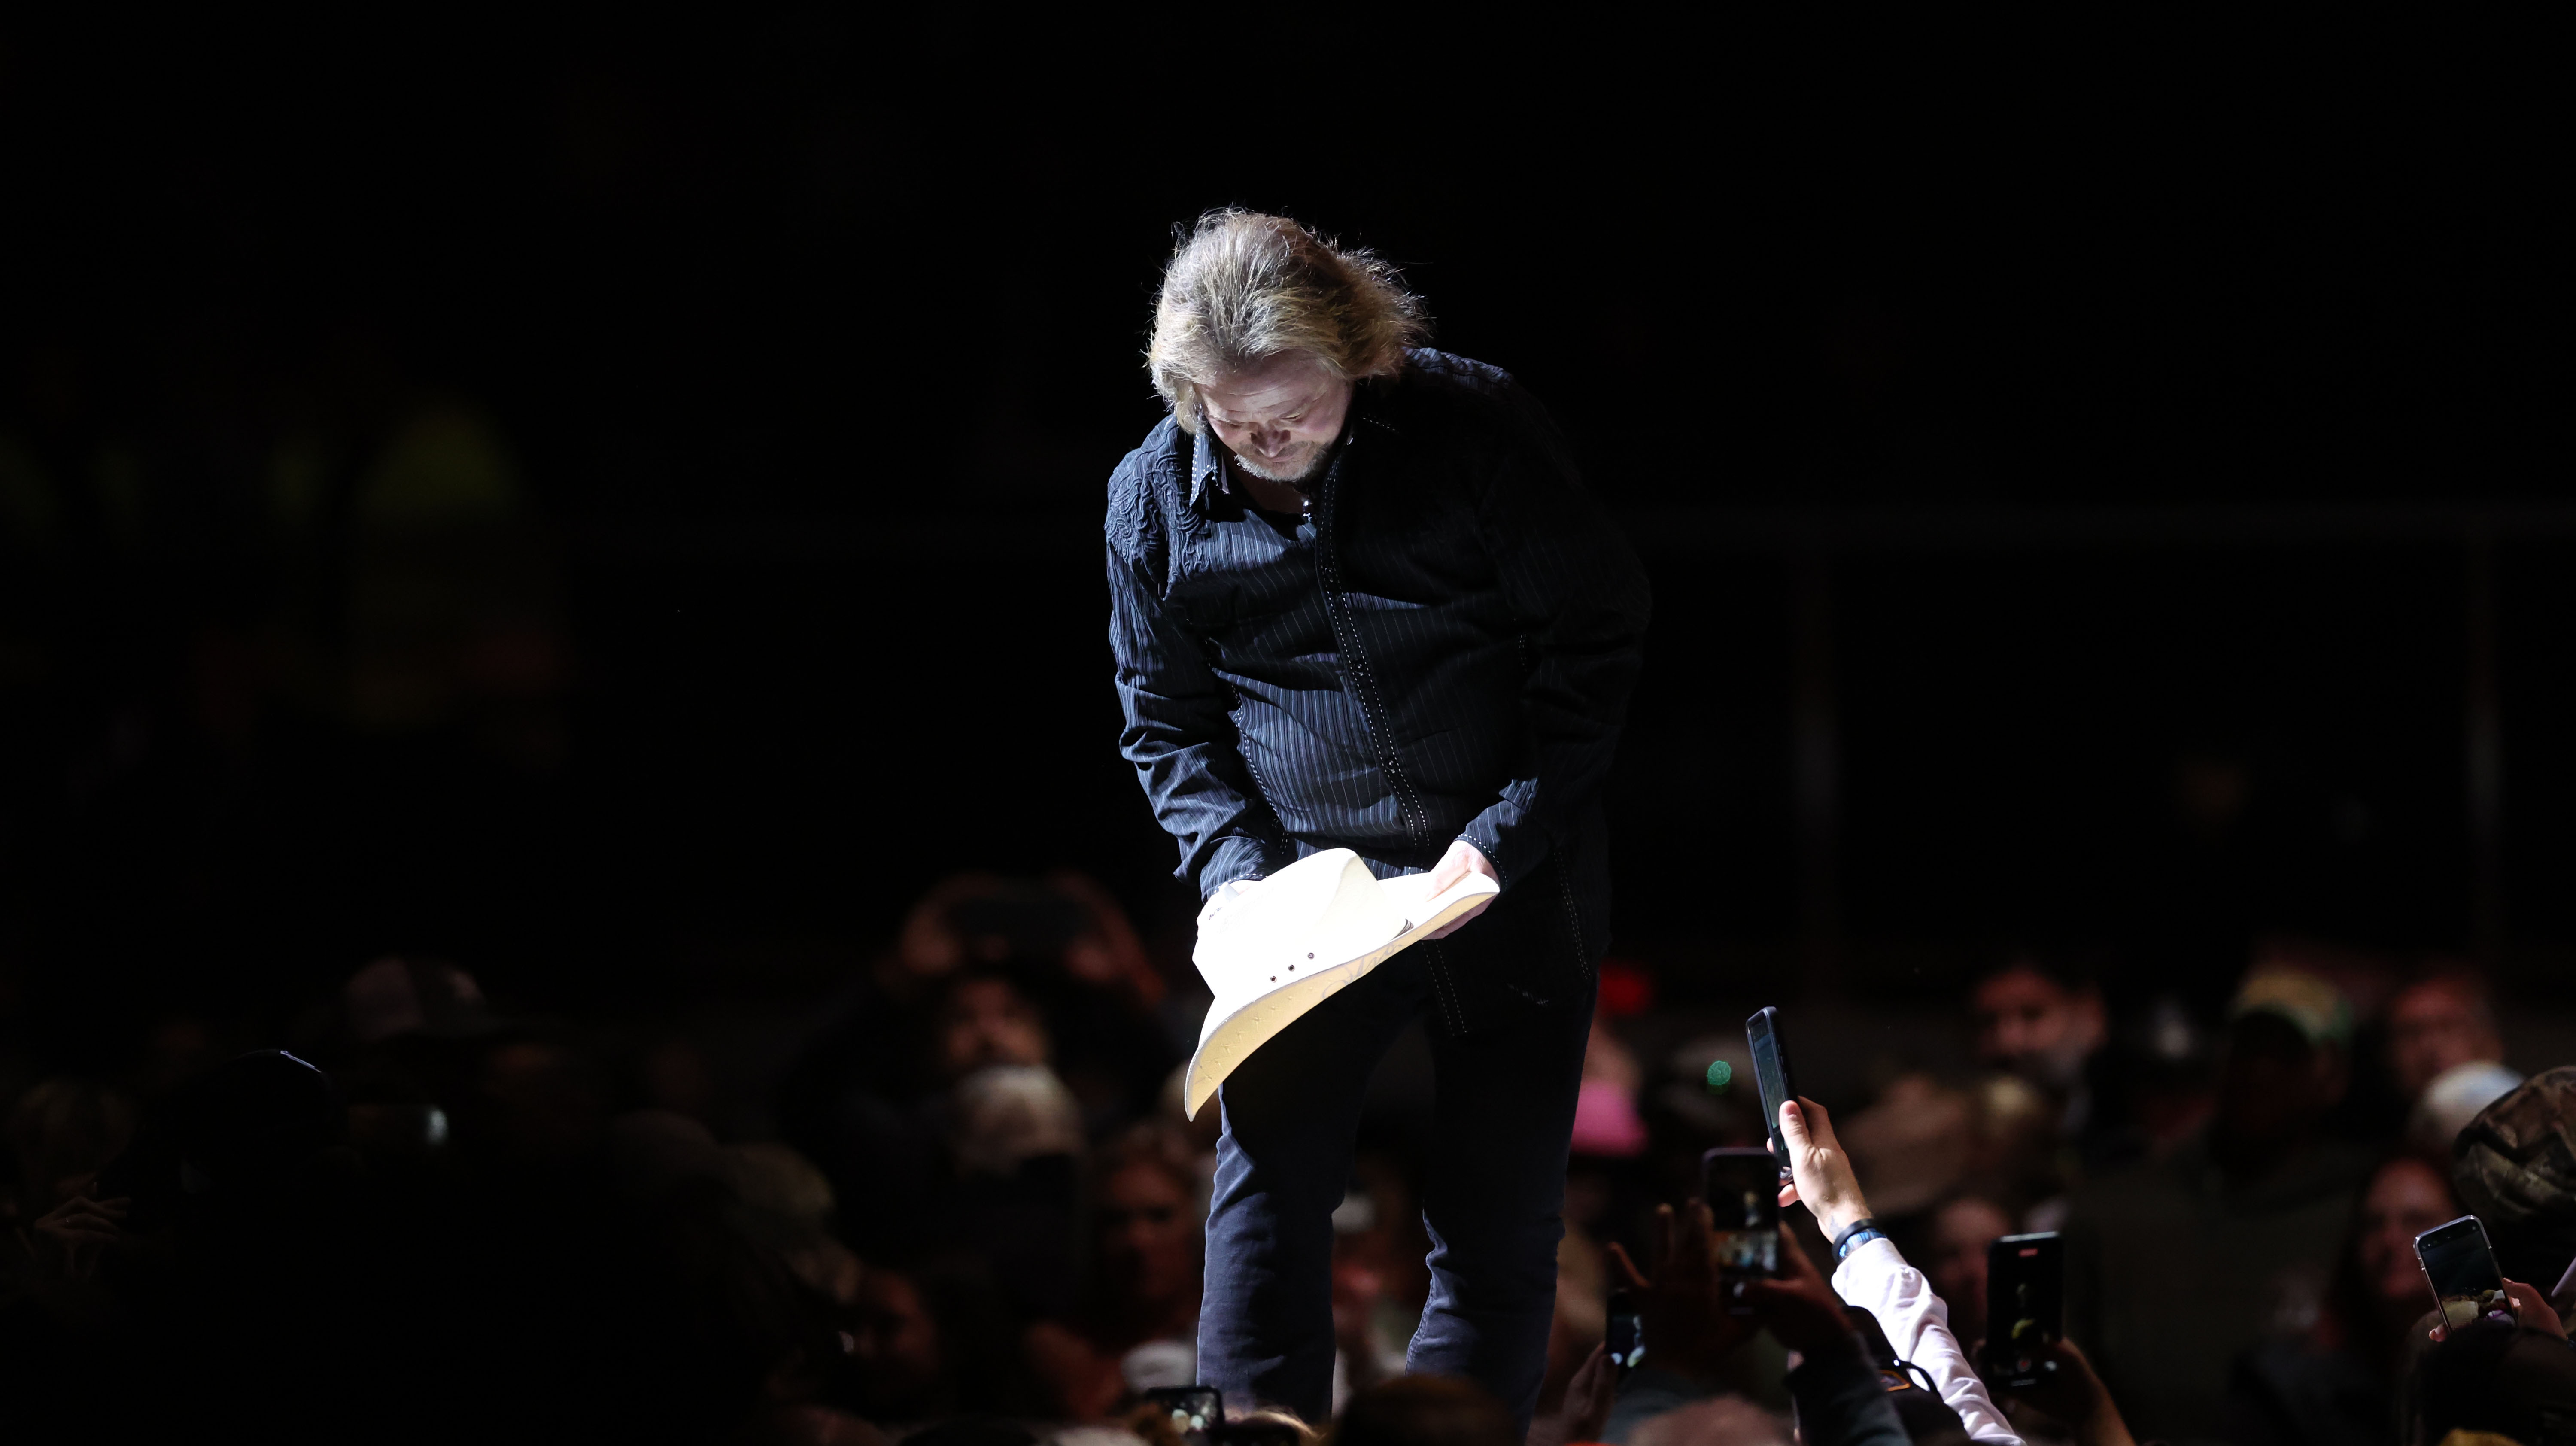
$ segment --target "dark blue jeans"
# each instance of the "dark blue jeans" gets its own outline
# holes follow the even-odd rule
[[[1280,1406],[1318,1424],[1328,1416],[1335,1350],[1330,1306],[1331,1216],[1351,1180],[1357,1122],[1371,1072],[1399,1033],[1430,1002],[1425,943],[1389,961],[1265,1043],[1226,1080],[1198,1344],[1199,1380],[1220,1389],[1233,1410],[1254,1403]],[[1492,1390],[1527,1426],[1541,1384],[1554,1300],[1568,1146],[1590,1017],[1589,997],[1576,1006],[1539,1010],[1456,1039],[1431,1028],[1436,1087],[1435,1130],[1421,1177],[1432,1281],[1427,1308],[1407,1354],[1410,1371],[1467,1377]]]

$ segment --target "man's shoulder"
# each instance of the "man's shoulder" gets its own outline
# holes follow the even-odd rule
[[[1408,351],[1405,369],[1362,408],[1363,421],[1378,421],[1400,436],[1446,451],[1501,456],[1535,449],[1548,455],[1552,464],[1571,472],[1572,463],[1556,425],[1536,399],[1505,369],[1485,362],[1425,348]]]
[[[1404,368],[1382,390],[1383,407],[1397,419],[1430,421],[1505,418],[1516,410],[1524,394],[1510,373],[1492,364],[1426,348],[1408,350]]]
[[[1191,438],[1167,415],[1114,467],[1107,484],[1105,531],[1109,543],[1132,561],[1159,555],[1165,513],[1177,498],[1191,453]]]

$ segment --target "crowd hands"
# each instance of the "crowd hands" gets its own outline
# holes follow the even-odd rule
[[[162,1025],[119,1077],[11,1078],[0,1303],[0,1438],[91,1441],[249,1430],[265,1439],[484,1440],[1180,1444],[1158,1390],[1190,1384],[1215,1112],[1184,1120],[1172,1080],[1196,1025],[1188,971],[1161,963],[1099,887],[1069,874],[1037,882],[964,875],[938,887],[840,997],[753,1052],[779,1059],[748,1106],[709,1087],[710,1061],[670,1037],[496,1011],[462,970],[425,960],[379,960],[282,1034],[292,1051],[219,1049],[200,1027]],[[2022,958],[1979,979],[1969,1000],[1979,1077],[1896,1072],[1836,1116],[1811,1098],[1788,1108],[1778,1270],[1763,1280],[1727,1271],[1695,1173],[1700,1150],[1762,1140],[1748,1076],[1721,1093],[1700,1072],[1741,1045],[1673,1035],[1640,970],[1606,967],[1577,1116],[1549,1371],[1526,1444],[1840,1441],[2437,1443],[2458,1427],[2538,1442],[2543,1411],[2576,1410],[2563,1275],[2576,1244],[2576,1072],[2510,1076],[2484,990],[2465,972],[2384,981],[2312,957],[2261,959],[2212,1031],[2164,1004],[2118,1020],[2088,978]],[[1428,1081],[1391,1058],[1335,1231],[1336,1423],[1305,1423],[1230,1401],[1230,1440],[1524,1444],[1509,1412],[1468,1383],[1405,1376],[1404,1347],[1429,1286],[1414,1160]],[[2010,1390],[1981,1368],[1988,1243],[2023,1230],[2062,1230],[2068,1271],[2064,1338],[2040,1349],[2039,1384]],[[2412,1236],[2473,1209],[2485,1219],[2509,1283],[2505,1307],[2454,1332],[2437,1327]],[[1612,1290],[1634,1302],[1647,1355],[1623,1372],[1604,1349]],[[1835,1259],[1833,1240],[1865,1218],[1887,1235]],[[1793,1006],[1809,1055],[1833,1047]]]
[[[2486,985],[2450,960],[2407,965],[2282,939],[2258,947],[2245,975],[2205,1011],[2152,995],[2113,1006],[2093,977],[2061,960],[2002,959],[1970,987],[1963,1059],[1923,1045],[1937,1025],[1892,1048],[1865,1042],[1885,1025],[1781,1000],[1801,1057],[1838,1092],[1839,1115],[1807,1100],[1781,1123],[1796,1149],[1778,1287],[1707,1278],[1705,1223],[1690,1205],[1700,1149],[1761,1143],[1747,1057],[1729,1022],[1700,1034],[1622,992],[1608,970],[1576,1129],[1558,1328],[1540,1430],[1554,1440],[1674,1441],[1816,1439],[1789,1361],[1812,1356],[1776,1317],[1789,1292],[1821,1271],[1891,1370],[1960,1419],[1910,1427],[1976,1441],[2436,1444],[2460,1429],[2538,1442],[2548,1421],[2576,1421],[2576,1358],[2564,1334],[2576,1304],[2576,1069],[2512,1073]],[[2009,1390],[1986,1355],[1988,1249],[2002,1236],[2055,1232],[2066,1264],[2061,1338],[2037,1352],[2040,1384]],[[2471,1212],[2481,1218],[2507,1286],[2482,1320],[2444,1331],[2413,1246],[2415,1235]],[[1607,1278],[1640,1298],[1646,1366],[1612,1388],[1567,1306]],[[1864,1216],[1884,1235],[1837,1261],[1831,1243]],[[1711,1057],[1733,1061],[1732,1090],[1698,1081]],[[1711,1305],[1710,1291],[1738,1291],[1735,1311]],[[2545,1048],[2545,1020],[2525,1032]]]

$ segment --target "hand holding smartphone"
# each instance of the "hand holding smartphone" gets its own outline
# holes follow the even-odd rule
[[[1771,1150],[1777,1166],[1775,1184],[1791,1179],[1789,1145],[1781,1130],[1780,1113],[1783,1106],[1796,1098],[1788,1051],[1777,1008],[1765,1006],[1746,1021],[1747,1038],[1753,1060]]]
[[[1607,1304],[1606,1354],[1621,1380],[1642,1364],[1645,1353],[1638,1304],[1632,1291],[1623,1287],[1610,1291]]]
[[[1753,1307],[1741,1301],[1743,1284],[1780,1276],[1779,1212],[1776,1162],[1766,1148],[1716,1148],[1703,1153],[1700,1196],[1712,1212],[1714,1260],[1731,1314],[1750,1315]]]
[[[2063,1245],[2057,1232],[2004,1236],[1988,1245],[1988,1316],[1982,1366],[1991,1384],[2002,1389],[2021,1389],[2044,1383],[2056,1370],[2045,1349],[2061,1338],[2063,1317]]]
[[[1149,1400],[1169,1411],[1174,1428],[1185,1446],[1207,1446],[1225,1424],[1221,1393],[1216,1387],[1185,1386],[1150,1388],[1145,1394]]]
[[[2493,1312],[2514,1313],[2482,1222],[2468,1214],[2415,1236],[2414,1244],[2419,1264],[2432,1291],[2445,1331],[2458,1330]]]

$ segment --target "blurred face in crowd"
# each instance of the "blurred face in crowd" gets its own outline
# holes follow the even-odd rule
[[[485,1062],[482,1085],[499,1142],[511,1153],[528,1160],[566,1160],[585,1154],[606,1124],[607,1107],[596,1079],[584,1060],[556,1044],[524,1041],[506,1044],[494,1050]]]
[[[1986,1321],[1987,1247],[1994,1240],[2013,1231],[2013,1221],[1995,1203],[1972,1197],[1961,1197],[1940,1208],[1932,1221],[1930,1258],[1925,1268],[1928,1281],[1949,1306],[1955,1332],[1971,1340]]]
[[[953,1078],[990,1065],[1038,1065],[1048,1062],[1049,1046],[1044,1027],[1034,1007],[1006,980],[988,977],[963,980],[944,999],[938,1020],[939,1060],[943,1074]]]
[[[2234,1152],[2234,1165],[2255,1167],[2267,1163],[2261,1152],[2275,1152],[2301,1142],[2342,1094],[2342,1056],[2330,1046],[2315,1045],[2293,1024],[2275,1013],[2246,1014],[2232,1025],[2225,1052],[2215,1119],[2222,1145]]]
[[[2427,1288],[2413,1250],[2414,1236],[2459,1216],[2447,1181],[2427,1161],[2402,1156],[2383,1165],[2372,1179],[2362,1201],[2357,1227],[2356,1254],[2363,1281],[2380,1301],[2412,1310],[2426,1304]]]
[[[1113,1172],[1103,1183],[1095,1217],[1099,1257],[1104,1276],[1123,1300],[1148,1304],[1169,1302],[1195,1292],[1202,1282],[1197,1252],[1200,1233],[1190,1189],[1168,1171],[1140,1161]]]
[[[1247,472],[1266,481],[1299,485],[1318,475],[1340,435],[1352,392],[1352,384],[1336,377],[1313,357],[1291,353],[1271,357],[1198,388],[1202,413],[1210,430]]]
[[[2034,969],[2014,967],[1981,982],[1972,998],[1979,1056],[1990,1066],[2011,1071],[2039,1084],[2061,1089],[2076,1083],[2086,1059],[2101,1046],[2106,1036],[2105,1008],[2097,991],[2070,991]]]
[[[942,1365],[939,1331],[915,1282],[898,1273],[872,1267],[864,1271],[858,1286],[851,1353],[864,1380],[871,1409],[896,1417],[915,1407],[937,1383]]]
[[[2399,1086],[2409,1099],[2417,1098],[2438,1074],[2462,1064],[2503,1059],[2503,1050],[2488,1007],[2471,986],[2459,981],[2437,979],[2418,984],[2402,992],[2390,1007],[2389,1021],[2391,1065]]]

